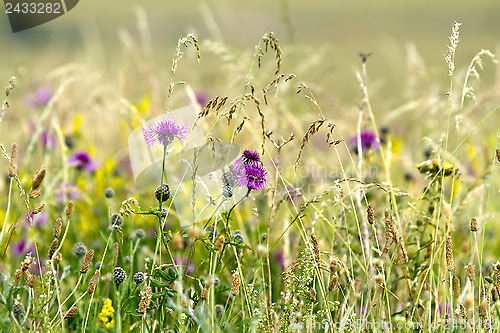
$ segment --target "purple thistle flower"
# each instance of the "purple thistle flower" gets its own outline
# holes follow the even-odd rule
[[[35,91],[26,97],[26,104],[31,107],[42,107],[48,104],[53,95],[51,90],[47,87],[41,86],[43,87],[40,87]]]
[[[92,173],[97,169],[97,163],[92,161],[91,157],[88,153],[83,151],[78,151],[80,152],[75,152],[68,160],[69,164],[74,164],[77,168],[81,170],[84,169],[89,172]]]
[[[250,150],[244,150],[241,156],[234,161],[229,167],[229,171],[233,174],[235,178],[238,178],[245,173],[245,167],[248,165],[262,165],[262,163],[259,155],[257,152]]]
[[[373,149],[375,150],[379,148],[379,143],[378,143],[376,134],[374,132],[367,130],[361,132],[359,137],[361,141],[361,146],[362,150],[368,150]],[[354,147],[354,151],[358,154],[357,148],[358,150],[358,137],[356,134],[351,140],[351,142]]]
[[[249,164],[245,166],[244,171],[237,179],[238,185],[242,187],[246,187],[250,190],[259,190],[264,189],[268,182],[267,172],[262,165],[253,164]]]
[[[183,147],[185,141],[187,140],[190,132],[190,128],[187,124],[179,125],[176,122],[174,117],[170,117],[164,116],[163,119],[159,119],[153,124],[143,128],[143,132],[144,138],[148,146],[151,147],[156,140],[161,146],[167,146],[173,142],[176,137]]]

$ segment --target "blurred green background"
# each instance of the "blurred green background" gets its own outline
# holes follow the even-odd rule
[[[288,0],[266,1],[231,1],[227,0],[197,1],[135,1],[131,0],[111,1],[81,1],[76,8],[62,17],[40,27],[14,34],[10,30],[6,15],[2,13],[0,24],[0,41],[2,48],[0,76],[7,79],[20,65],[28,72],[35,73],[46,68],[54,68],[68,62],[84,60],[101,62],[110,71],[117,64],[122,47],[118,34],[121,28],[136,33],[135,7],[141,6],[148,16],[156,61],[166,67],[170,66],[177,39],[187,33],[193,33],[201,40],[216,39],[242,50],[252,50],[264,33],[274,31],[279,39],[286,58],[286,48],[292,45],[303,49],[306,55],[318,54],[322,70],[316,73],[302,74],[304,78],[326,86],[341,100],[351,104],[358,95],[357,84],[354,71],[359,65],[358,51],[372,52],[369,73],[372,78],[377,78],[385,95],[398,94],[400,85],[406,73],[406,45],[413,42],[428,68],[441,68],[443,80],[447,79],[444,55],[453,21],[462,22],[461,39],[456,59],[457,67],[466,66],[475,53],[484,47],[495,52],[499,45],[500,19],[500,0],[464,1],[325,1],[296,1]],[[285,68],[285,72],[293,72],[296,68]]]

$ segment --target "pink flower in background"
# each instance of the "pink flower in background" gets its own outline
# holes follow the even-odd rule
[[[69,163],[76,166],[79,170],[83,170],[83,169],[91,173],[93,173],[97,168],[98,164],[92,160],[92,158],[88,153],[83,151],[78,151],[80,152],[76,152],[68,159],[68,163]]]
[[[48,87],[42,86],[35,91],[27,96],[25,101],[28,106],[31,107],[42,107],[46,106],[52,97],[53,96],[52,92]]]

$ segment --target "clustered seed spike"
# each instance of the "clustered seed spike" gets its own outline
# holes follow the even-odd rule
[[[145,313],[150,303],[152,294],[152,290],[150,286],[146,286],[142,292],[140,293],[141,299],[138,308],[138,312],[141,313]]]
[[[33,210],[32,214],[36,215],[36,214],[40,213],[43,209],[45,205],[44,203],[39,203]]]
[[[73,200],[70,200],[67,205],[66,208],[66,213],[69,220],[71,218],[74,211],[74,204]]]
[[[168,184],[163,183],[163,184],[158,187],[155,191],[155,195],[156,199],[160,202],[164,202],[168,200],[170,197],[170,190]]]
[[[467,267],[467,275],[469,279],[469,280],[473,281],[474,280],[475,272],[475,268],[473,264],[471,262]]]
[[[208,299],[210,287],[212,283],[211,279],[210,281],[209,279],[205,284],[200,295],[200,299],[203,300],[204,300]]]
[[[331,277],[328,289],[330,290],[328,291],[333,291],[337,286],[339,277],[337,273],[338,272],[334,272]]]
[[[29,269],[34,261],[34,259],[29,253],[22,262],[21,261],[20,267],[23,272]]]
[[[81,267],[80,272],[83,274],[87,272],[90,268],[91,267],[94,254],[94,250],[92,249],[87,252],[84,260]]]
[[[390,246],[390,242],[391,238],[393,242],[396,243],[398,242],[398,233],[395,227],[391,217],[389,211],[385,210],[385,228],[384,237],[386,241],[386,243],[383,250],[383,254],[388,253]]]
[[[459,278],[455,276],[453,280],[453,292],[454,292],[456,297],[458,298],[460,294],[460,280]]]
[[[373,225],[375,220],[374,214],[374,210],[372,205],[370,203],[367,207],[367,215],[368,223]]]
[[[478,229],[477,220],[474,216],[471,220],[470,224],[470,228],[471,232],[477,232]]]
[[[500,162],[500,148],[496,148],[496,153],[497,161]]]
[[[454,264],[453,255],[452,240],[450,236],[447,236],[446,241],[446,262],[447,268],[450,272],[454,272]]]
[[[60,263],[62,260],[62,254],[59,252],[57,252],[52,258],[53,263],[56,264]]]
[[[58,242],[59,242],[57,238],[54,238],[49,249],[48,254],[48,259],[51,260],[54,254],[58,247]]]
[[[61,218],[57,218],[55,222],[54,228],[53,229],[53,233],[54,237],[59,237],[61,235],[62,227],[62,220]]]
[[[399,243],[400,247],[400,253],[402,262],[408,262],[408,255],[406,250],[402,242]]]
[[[44,166],[41,166],[37,171],[33,177],[32,182],[32,189],[35,190],[39,188],[45,176],[46,172],[46,170]]]
[[[22,276],[22,271],[21,269],[17,269],[15,273],[15,278],[13,284],[14,286],[18,286],[19,283]]]
[[[36,199],[40,197],[41,193],[41,189],[37,189],[37,190],[32,191],[30,195],[31,200],[32,199]]]
[[[127,276],[123,268],[119,267],[115,267],[113,270],[113,274],[112,274],[115,285],[118,286],[122,284],[126,278]]]
[[[29,271],[30,270],[24,270],[23,273],[25,280],[27,283],[29,287],[34,288],[36,285],[36,276],[32,275]]]
[[[318,241],[315,235],[313,234],[311,234],[311,242],[312,244],[315,257],[315,259],[318,263],[320,260],[320,253],[319,248]]]
[[[89,285],[87,289],[87,294],[91,294],[94,292],[100,277],[101,273],[99,269],[97,269],[94,274],[90,280]]]
[[[9,168],[9,177],[12,178],[16,176],[18,168],[17,159],[18,148],[17,143],[13,143],[11,149],[11,154]]]
[[[119,243],[117,242],[116,241],[113,245],[113,267],[117,265],[119,253]]]
[[[73,317],[77,314],[78,314],[79,310],[78,307],[74,306],[73,307],[66,311],[62,313],[62,317],[65,319]]]
[[[233,274],[233,277],[231,289],[231,293],[233,296],[237,296],[239,292],[240,284],[240,276],[237,272]]]

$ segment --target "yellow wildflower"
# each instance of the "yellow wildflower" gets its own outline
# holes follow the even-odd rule
[[[103,306],[100,313],[99,313],[98,317],[101,323],[107,328],[114,327],[114,321],[113,316],[114,318],[115,309],[113,308],[111,299],[107,298],[104,302]]]

